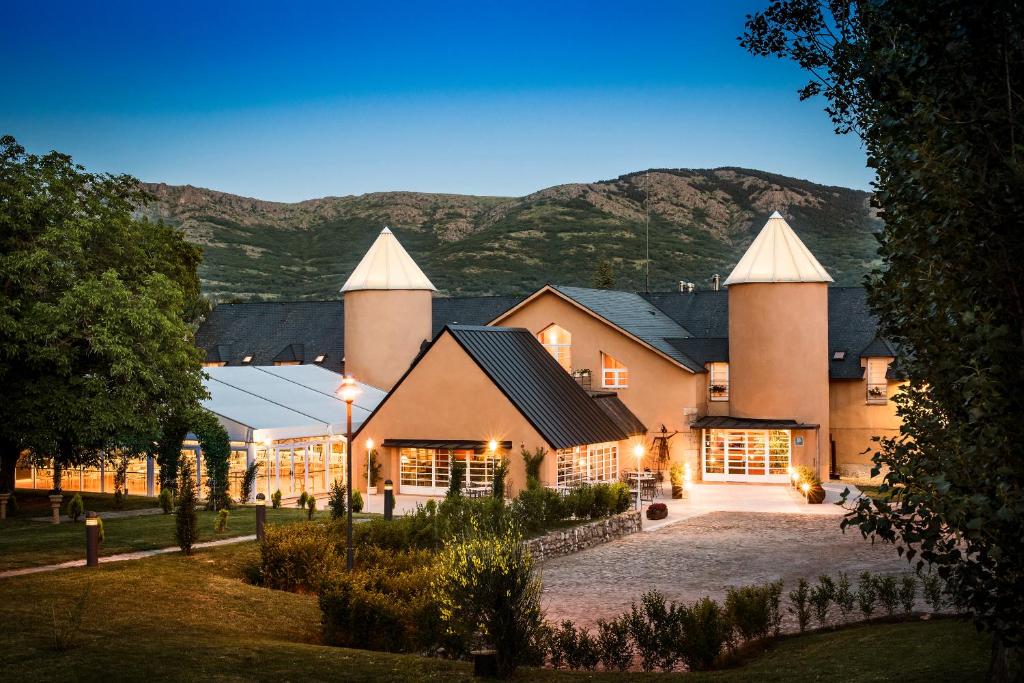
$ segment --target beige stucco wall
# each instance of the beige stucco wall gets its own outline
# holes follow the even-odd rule
[[[601,352],[608,353],[629,369],[629,388],[615,390],[622,401],[649,428],[648,441],[664,424],[668,430],[681,432],[670,440],[671,459],[678,462],[689,461],[694,474],[699,472],[699,435],[689,428],[690,419],[705,412],[706,373],[694,374],[670,361],[615,328],[549,290],[495,323],[506,327],[524,327],[536,335],[554,322],[572,334],[572,365],[574,370],[587,368],[592,371],[592,389],[601,390]],[[620,450],[620,467],[632,467],[635,462],[629,446]],[[649,459],[645,459],[645,465],[651,466]]]
[[[899,389],[901,383],[893,381],[888,382],[888,402],[884,404],[868,404],[866,400],[866,379],[853,380],[835,380],[830,383],[830,414],[831,438],[835,442],[837,469],[842,476],[862,478],[870,476],[871,458],[879,445],[872,439],[877,436],[892,437],[899,433],[900,420],[896,414],[896,407],[891,399]]]
[[[737,417],[791,419],[804,423],[820,425],[820,432],[809,430],[795,434],[804,436],[804,446],[794,445],[792,462],[797,465],[817,466],[820,476],[827,478],[829,455],[828,298],[827,284],[821,283],[746,283],[729,286],[730,414]]]
[[[345,372],[359,381],[388,391],[408,368],[419,352],[423,341],[431,339],[432,321],[431,292],[426,290],[357,290],[344,293],[344,324]]]
[[[524,444],[529,450],[541,445],[550,451],[545,459],[542,479],[553,482],[557,459],[550,446],[462,349],[450,334],[445,332],[416,367],[361,429],[353,449],[354,475],[364,473],[366,454],[365,439],[372,438],[377,445],[388,439],[511,441],[509,482],[513,493],[525,486],[525,472],[520,450]],[[380,449],[383,479],[392,479],[396,491],[400,491],[398,448]],[[359,489],[366,490],[364,477]]]

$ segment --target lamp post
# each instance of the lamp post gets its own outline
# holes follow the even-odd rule
[[[353,570],[354,560],[353,537],[352,502],[353,490],[352,465],[352,404],[361,391],[352,376],[345,375],[336,393],[346,403],[346,481],[348,501],[347,508],[347,547],[346,566],[349,571]]]
[[[86,556],[86,567],[98,567],[99,525],[99,519],[94,511],[88,512],[85,520],[86,540]]]
[[[384,519],[387,521],[391,521],[393,517],[394,500],[393,485],[392,480],[388,479],[384,481]]]
[[[256,537],[257,541],[263,541],[265,530],[266,508],[266,496],[262,492],[257,494],[255,499],[256,503]]]
[[[372,484],[371,482],[372,478],[372,467],[374,463],[371,462],[372,452],[373,452],[374,442],[372,438],[368,438],[365,443],[367,454],[367,493],[369,496],[372,492],[371,488]]]
[[[641,463],[644,453],[644,446],[638,443],[634,447],[633,451],[637,461],[637,507],[638,511],[642,507],[641,498]]]

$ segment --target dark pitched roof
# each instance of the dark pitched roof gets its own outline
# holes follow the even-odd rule
[[[196,333],[196,345],[206,351],[207,362],[221,362],[240,366],[243,356],[252,355],[251,365],[272,365],[275,361],[312,362],[319,355],[325,356],[322,366],[336,372],[343,371],[344,347],[344,308],[342,301],[253,302],[217,305]],[[487,296],[483,297],[433,298],[433,336],[449,323],[484,324],[521,301],[522,296]]]
[[[820,425],[814,424],[799,423],[791,419],[776,419],[746,418],[723,416],[705,416],[691,423],[691,429],[805,429],[818,427]]]
[[[621,400],[615,392],[588,392],[597,405],[629,436],[646,434],[647,428],[637,417]]]
[[[865,289],[859,287],[829,287],[828,292],[829,324],[829,365],[831,379],[861,379],[865,370],[860,363],[862,351],[872,345],[878,337],[878,321],[868,308]],[[643,294],[645,298],[689,331],[697,338],[707,337],[724,338],[728,336],[728,290],[711,291],[705,290],[694,292],[666,292]],[[684,342],[680,345],[674,341],[682,354],[701,346],[699,342]],[[836,351],[844,351],[842,359],[834,359]],[[891,350],[891,343],[878,340]],[[701,351],[693,350],[696,357]]]
[[[623,440],[629,436],[561,367],[528,330],[520,328],[451,325],[445,328],[499,389],[551,446],[557,449],[574,447],[578,445]]]
[[[689,369],[698,372],[704,369],[668,342],[668,338],[684,338],[693,336],[690,332],[640,295],[635,293],[610,290],[560,286],[552,286],[553,289],[615,326],[634,336]]]
[[[667,339],[667,341],[703,368],[708,362],[729,361],[729,349],[728,338],[715,337],[711,338],[704,338],[694,337],[682,339]]]
[[[860,352],[860,357],[864,358],[871,357],[896,357],[895,348],[886,340],[877,336]]]

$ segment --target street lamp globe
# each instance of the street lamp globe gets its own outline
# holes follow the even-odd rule
[[[335,393],[346,403],[352,403],[361,392],[361,390],[355,380],[350,376],[346,375],[343,379]]]

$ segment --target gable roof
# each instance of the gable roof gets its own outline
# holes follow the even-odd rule
[[[646,427],[639,419],[621,400],[615,392],[591,392],[589,394],[601,410],[609,417],[627,434],[631,436],[638,435],[645,435],[648,431]]]
[[[423,290],[436,291],[435,287],[399,242],[390,229],[385,227],[356,267],[341,289],[342,292],[362,290]]]
[[[723,284],[728,285],[747,283],[812,282],[827,283],[833,281],[824,268],[799,238],[780,213],[775,210]]]
[[[291,360],[312,363],[318,355],[326,356],[320,366],[336,372],[342,372],[344,355],[344,305],[342,301],[257,302],[221,304],[214,308],[196,333],[196,345],[206,351],[206,362],[226,362],[229,366],[240,365],[243,356],[252,355],[251,365],[270,366],[276,361]],[[522,296],[481,296],[483,297],[433,298],[433,336],[449,323],[484,324],[523,300]],[[301,347],[302,359],[295,357]]]
[[[681,352],[703,367],[712,362],[727,362],[729,358],[729,349],[728,338],[723,337],[707,338],[694,338],[670,339],[666,340]]]

